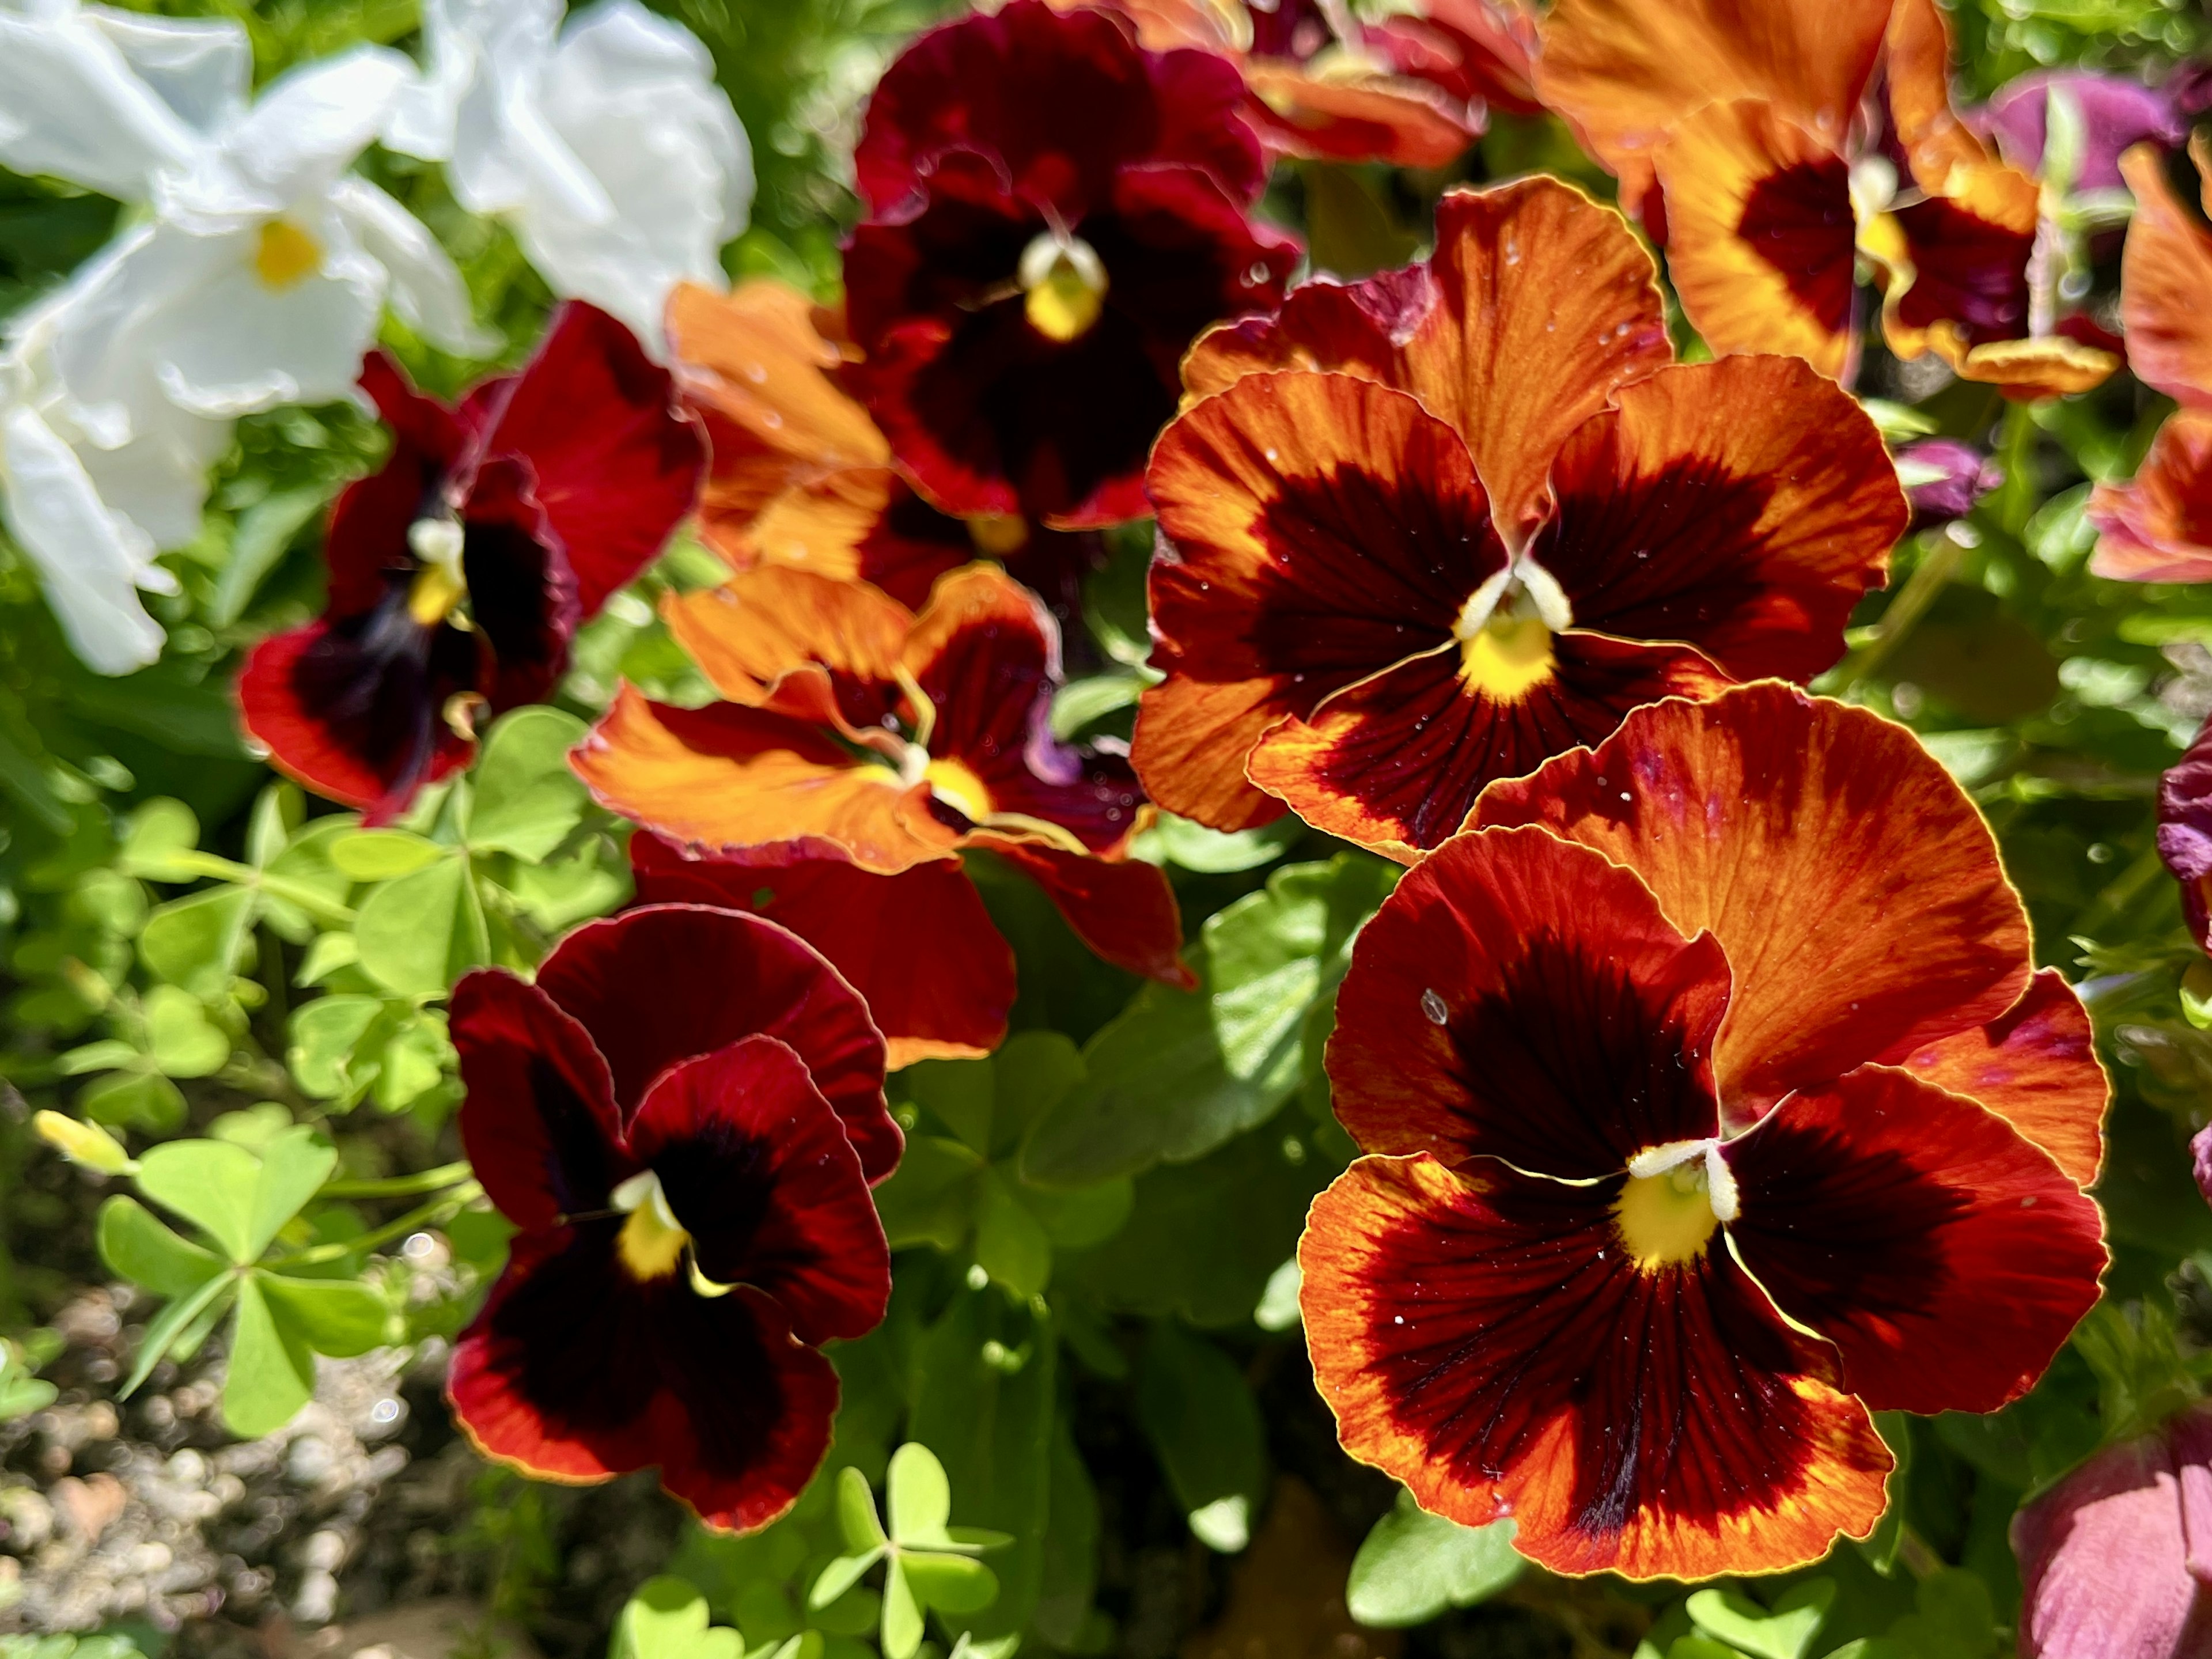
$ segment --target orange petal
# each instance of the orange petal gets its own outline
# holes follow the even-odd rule
[[[2060,334],[2039,338],[1994,342],[1972,346],[1960,354],[1948,339],[1938,337],[1934,346],[1962,380],[1997,386],[2008,398],[2029,399],[2076,394],[2100,386],[2123,366],[2120,356]]]
[[[1164,538],[1151,575],[1156,665],[1167,677],[1141,700],[1132,757],[1152,799],[1167,809],[1225,830],[1268,821],[1279,809],[1243,778],[1245,757],[1268,727],[1347,684],[1447,641],[1465,600],[1506,562],[1467,449],[1454,431],[1405,394],[1346,374],[1292,374],[1250,376],[1176,418],[1156,445],[1147,482]]]
[[[1473,687],[1462,677],[1460,653],[1450,647],[1400,665],[1334,695],[1307,719],[1291,719],[1266,734],[1252,752],[1247,771],[1255,785],[1283,798],[1310,824],[1407,863],[1459,830],[1483,787],[1495,779],[1524,775],[1553,754],[1603,739],[1634,707],[1669,696],[1707,696],[1734,683],[1693,648],[1627,641],[1577,629],[1552,638],[1553,666],[1541,680],[1510,698]]]
[[[1613,1571],[1634,1578],[1779,1571],[1819,1559],[1840,1534],[1865,1537],[1881,1512],[1890,1457],[1863,1406],[1834,1386],[1832,1352],[1789,1328],[1724,1247],[1646,1270],[1629,1258],[1610,1212],[1623,1177],[1575,1187],[1485,1161],[1458,1175],[1426,1156],[1360,1158],[1315,1201],[1300,1245],[1301,1305],[1316,1379],[1348,1452],[1404,1481],[1423,1508],[1468,1526],[1512,1516],[1517,1550],[1560,1573]]]
[[[840,581],[780,565],[765,565],[736,574],[721,586],[665,598],[661,609],[674,637],[725,698],[750,707],[773,708],[796,718],[860,732],[876,726],[896,707],[899,655],[914,617],[904,607],[866,584]]]
[[[1400,167],[1442,167],[1462,155],[1483,130],[1480,114],[1425,82],[1378,72],[1327,77],[1291,64],[1253,62],[1244,72],[1256,106],[1247,105],[1248,118],[1270,148],[1291,155],[1352,161],[1379,161]]]
[[[840,857],[878,873],[894,873],[953,851],[960,836],[933,814],[927,785],[902,786],[888,765],[857,758],[810,725],[771,711],[724,703],[691,711],[655,702],[624,684],[606,712],[571,754],[571,765],[601,804],[684,846],[714,856],[769,847],[787,847],[796,857]]]
[[[698,526],[702,540],[736,570],[768,562],[836,580],[850,580],[861,574],[859,549],[878,526],[900,485],[889,468],[848,468],[793,483],[750,511],[733,511],[711,497],[702,498]]]
[[[1999,862],[1992,836],[1971,800],[1909,732],[1870,713],[1766,682],[1731,690],[1706,704],[1672,702],[1637,710],[1605,744],[1557,757],[1531,778],[1493,785],[1479,800],[1471,823],[1538,823],[1594,847],[1644,877],[1668,918],[1687,934],[1710,927],[1728,955],[1735,990],[1717,1048],[1717,1077],[1732,1124],[1747,1123],[1793,1088],[1821,1085],[1869,1060],[1898,1061],[1925,1045],[2001,1016],[2027,987],[2030,939],[2026,915]]]
[[[1905,152],[1915,182],[1929,192],[1946,192],[1954,170],[1987,161],[1987,149],[1958,116],[1950,101],[1951,42],[1948,21],[1935,0],[1896,0],[1885,40],[1884,77],[1893,131]]]
[[[1832,379],[1848,378],[1857,343],[1853,314],[1856,229],[1848,165],[1836,151],[1759,100],[1710,105],[1680,122],[1652,155],[1667,204],[1667,266],[1686,315],[1716,352],[1758,351],[1801,356]]]
[[[1543,21],[1535,78],[1544,101],[1567,118],[1601,161],[1622,180],[1623,204],[1634,211],[1651,179],[1651,154],[1683,118],[1708,103],[1747,97],[1766,99],[1784,117],[1839,150],[1872,75],[1893,6],[1888,0],[1559,0]]]
[[[2147,144],[2133,148],[2122,158],[2121,169],[2136,201],[2123,255],[2122,306],[2130,368],[2146,383],[2191,406],[2212,409],[2212,233],[2187,213],[2167,184],[2157,147]],[[2207,173],[2207,195],[2212,198],[2212,173]]]
[[[2110,1081],[2095,1052],[2091,1021],[2076,993],[2055,969],[2039,970],[2019,1000],[1998,1018],[1929,1043],[1902,1060],[1902,1067],[1923,1081],[1980,1103],[2051,1155],[2075,1183],[2086,1188],[2096,1180],[2103,1153],[2102,1122],[2110,1096]]]
[[[2087,514],[2101,533],[2090,566],[2094,574],[2109,578],[2142,581],[2196,582],[2212,580],[2212,411],[2184,407],[2165,421],[2132,481],[2094,487]]]
[[[1804,681],[1842,655],[1842,630],[1857,599],[1884,580],[1889,551],[1909,522],[1910,507],[1875,426],[1850,397],[1796,358],[1739,356],[1671,368],[1620,391],[1617,410],[1594,416],[1565,443],[1552,469],[1557,515],[1540,532],[1529,553],[1565,590],[1577,624],[1626,639],[1686,641],[1738,680],[1771,674]]]

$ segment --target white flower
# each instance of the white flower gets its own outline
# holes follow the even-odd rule
[[[560,294],[588,301],[619,317],[657,349],[666,295],[681,281],[722,286],[720,250],[744,228],[754,184],[749,143],[726,95],[713,83],[713,60],[691,33],[630,0],[605,0],[560,27],[562,0],[425,0],[423,21],[431,71],[400,100],[385,139],[396,150],[447,163],[456,197],[471,210],[507,220],[531,261]]]

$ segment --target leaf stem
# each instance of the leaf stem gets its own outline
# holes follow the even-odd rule
[[[480,1183],[471,1179],[434,1200],[372,1231],[357,1237],[313,1247],[263,1264],[268,1269],[277,1270],[325,1265],[370,1251],[412,1232],[449,1218],[483,1193]]]
[[[328,1198],[368,1198],[407,1196],[454,1186],[469,1178],[471,1166],[465,1160],[400,1176],[334,1181],[325,1184],[317,1195]]]

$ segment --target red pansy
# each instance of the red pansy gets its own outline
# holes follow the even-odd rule
[[[1261,144],[1237,112],[1243,87],[1232,64],[1205,52],[1142,50],[1126,20],[1102,11],[1056,12],[1040,0],[1016,0],[994,15],[970,15],[923,34],[887,70],[872,96],[854,163],[868,215],[848,240],[844,267],[850,328],[863,360],[845,371],[902,464],[936,507],[959,516],[1024,515],[1063,529],[1089,527],[1144,515],[1141,471],[1152,439],[1176,408],[1177,362],[1194,335],[1212,320],[1275,303],[1299,253],[1295,241],[1247,217],[1266,178]]]
[[[392,453],[381,471],[348,487],[333,508],[325,541],[330,598],[319,621],[261,641],[242,670],[237,690],[246,726],[280,770],[379,823],[404,810],[421,787],[467,763],[479,720],[550,696],[565,670],[574,629],[653,560],[695,500],[706,453],[696,426],[677,405],[672,382],[620,323],[585,303],[564,305],[523,371],[480,382],[453,409],[416,392],[381,352],[367,360],[361,382],[393,432]]]
[[[533,985],[497,969],[471,973],[454,989],[450,1020],[467,1092],[459,1119],[464,1145],[489,1198],[519,1230],[506,1270],[456,1348],[447,1389],[459,1422],[481,1453],[544,1478],[583,1483],[658,1464],[665,1486],[715,1528],[751,1530],[788,1510],[826,1453],[839,1390],[820,1343],[863,1334],[882,1319],[890,1289],[889,1252],[868,1188],[896,1166],[902,1140],[884,1103],[884,1042],[860,997],[815,951],[775,924],[717,908],[665,904],[637,909],[574,932],[546,958]]]

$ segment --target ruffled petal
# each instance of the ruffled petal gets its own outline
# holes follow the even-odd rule
[[[466,1093],[459,1115],[459,1131],[471,1167],[496,1208],[524,1231],[548,1231],[563,1224],[564,1217],[605,1209],[613,1188],[638,1167],[622,1150],[622,1127],[608,1067],[585,1029],[538,988],[501,969],[482,969],[465,975],[455,988],[447,1016]]]
[[[1866,1067],[1824,1089],[1797,1092],[1723,1152],[1738,1185],[1740,1212],[1728,1230],[1737,1255],[1786,1315],[1834,1343],[1842,1354],[1844,1383],[1872,1410],[1991,1412],[2027,1391],[2097,1297],[2106,1260],[2100,1211],[2048,1156],[1990,1111],[1888,1067]]]
[[[947,858],[921,864],[894,877],[872,874],[841,860],[811,860],[769,865],[687,857],[673,844],[642,829],[631,836],[630,854],[639,902],[701,903],[764,915],[814,945],[860,993],[887,1042],[887,1064],[895,1068],[927,1058],[973,1058],[990,1053],[1002,1041],[1018,987],[1013,952],[994,927],[972,883],[957,861]]]
[[[2201,728],[2181,760],[2162,775],[2159,790],[2156,844],[2162,860],[2179,884],[2184,913],[2191,934],[2201,948],[2212,952],[2212,736]]]
[[[774,1298],[787,1316],[793,1336],[809,1345],[863,1335],[882,1321],[890,1291],[890,1250],[860,1163],[837,1114],[811,1080],[806,1064],[787,1043],[756,1035],[672,1067],[652,1085],[628,1127],[631,1157],[655,1171],[672,1213],[690,1236],[697,1272],[714,1285],[746,1285]]]
[[[1316,1200],[1300,1248],[1302,1308],[1319,1388],[1335,1413],[1345,1449],[1405,1482],[1425,1509],[1469,1526],[1511,1516],[1517,1549],[1554,1571],[1685,1578],[1780,1570],[1819,1559],[1839,1534],[1865,1537],[1882,1511],[1889,1456],[1863,1406],[1832,1385],[1826,1351],[1790,1329],[1724,1248],[1707,1248],[1686,1261],[1646,1270],[1629,1258],[1610,1210],[1620,1181],[1575,1188],[1486,1164],[1471,1178],[1420,1157],[1360,1159]]]
[[[1489,502],[1459,436],[1409,396],[1345,374],[1251,375],[1182,415],[1159,440],[1148,479],[1164,539],[1151,576],[1156,665],[1167,677],[1141,701],[1132,757],[1150,797],[1167,809],[1225,830],[1265,822],[1279,809],[1237,775],[1242,760],[1268,727],[1347,684],[1447,641],[1463,603],[1507,561],[1489,520]]]
[[[858,994],[813,947],[782,927],[757,916],[685,904],[646,906],[580,927],[568,935],[540,966],[537,984],[589,1033],[607,1061],[617,1103],[631,1115],[662,1073],[675,1065],[756,1034],[778,1038],[801,1056],[814,1085],[836,1110],[872,1182],[896,1165],[903,1138],[883,1101],[884,1041]]]
[[[1570,437],[1552,467],[1556,513],[1532,545],[1531,555],[1566,591],[1577,624],[1624,638],[1686,641],[1739,680],[1769,675],[1807,680],[1841,656],[1843,629],[1856,600],[1885,579],[1890,548],[1905,528],[1911,511],[1877,429],[1849,395],[1797,359],[1756,356],[1671,368],[1619,392],[1617,410],[1596,416]]]
[[[901,651],[914,617],[907,608],[868,586],[774,564],[734,574],[722,586],[667,597],[661,608],[673,636],[723,696],[737,703],[769,708],[812,723],[837,726],[851,735],[880,726],[902,707],[897,680]]]
[[[2122,303],[2130,367],[2143,382],[2196,409],[2212,409],[2212,314],[2203,297],[2212,292],[2212,233],[2191,217],[2167,184],[2158,149],[2144,144],[2124,155],[2120,169],[2136,200],[2123,254]]]
[[[1480,109],[1416,78],[1376,70],[1351,78],[1334,73],[1317,75],[1288,63],[1254,62],[1244,71],[1252,95],[1244,112],[1270,147],[1285,155],[1346,161],[1380,161],[1399,167],[1445,167],[1468,149],[1484,128]]]
[[[1605,744],[1557,757],[1531,778],[1492,785],[1472,816],[1475,825],[1537,824],[1595,848],[1644,878],[1677,928],[1711,930],[1728,956],[1735,987],[1716,1060],[1723,1101],[1734,1124],[1747,1122],[1795,1087],[1820,1085],[1869,1060],[1899,1060],[1931,1042],[1997,1018],[2027,987],[2030,939],[2023,906],[2005,877],[1990,831],[1970,800],[1909,732],[1869,713],[1768,683],[1735,689],[1705,704],[1673,702],[1635,711]]]
[[[1108,963],[1179,989],[1194,989],[1198,981],[1181,959],[1183,939],[1179,908],[1172,887],[1158,866],[1137,860],[1116,860],[1079,855],[1035,842],[982,834],[973,843],[1000,856],[1037,884],[1084,944]]]
[[[1711,1054],[1730,992],[1727,963],[1710,934],[1685,939],[1637,876],[1540,830],[1493,830],[1455,837],[1411,870],[1358,935],[1325,1057],[1337,1116],[1364,1152],[1431,1153],[1449,1165],[1487,1156],[1535,1174],[1583,1182],[1617,1175],[1638,1152],[1718,1133]]]
[[[2099,483],[2094,489],[2086,514],[2100,532],[2091,567],[2095,574],[2118,580],[2195,583],[2212,580],[2212,410],[2185,407],[2171,415],[2160,427],[2133,479],[2116,483]]]
[[[1901,1060],[1902,1067],[1925,1083],[1978,1102],[2049,1154],[2076,1184],[2087,1189],[2097,1178],[2104,1151],[2102,1124],[2111,1092],[2110,1080],[2096,1054],[2091,1022],[2077,993],[2056,969],[2037,971],[2018,1001],[1996,1019],[1931,1042]]]

